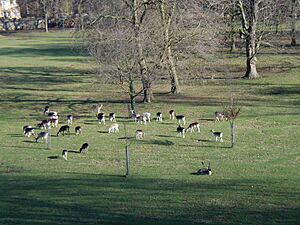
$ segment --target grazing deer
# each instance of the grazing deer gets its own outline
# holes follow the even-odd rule
[[[23,128],[23,132],[26,137],[31,137],[29,136],[34,135],[34,133],[35,129],[31,126],[24,126]]]
[[[223,133],[221,132],[216,132],[213,130],[211,130],[212,136],[215,137],[215,141],[217,142],[218,141],[223,142]]]
[[[222,121],[227,120],[227,117],[226,117],[224,112],[220,112],[216,111],[215,114],[215,121]]]
[[[108,132],[109,133],[114,133],[119,132],[119,125],[116,123],[114,123],[109,127]]]
[[[80,151],[79,149],[80,153],[87,153],[87,152],[89,148],[89,144],[88,143],[84,143],[80,149]]]
[[[26,125],[24,126],[23,127],[23,134],[25,134],[25,130],[28,128],[32,128],[32,126],[30,125]]]
[[[110,113],[109,115],[109,119],[111,122],[115,122],[116,121],[116,117],[115,113]]]
[[[57,133],[57,137],[61,132],[63,136],[65,133],[69,133],[70,127],[68,125],[64,125],[63,127],[62,125]]]
[[[67,150],[63,150],[62,153],[62,157],[66,160],[67,160],[68,152]]]
[[[202,162],[202,164],[204,168],[199,169],[197,172],[198,175],[212,175],[212,171],[210,167],[210,161],[207,167],[204,166],[204,162]]]
[[[47,132],[40,132],[36,138],[35,137],[37,143],[40,139],[41,140],[43,141],[44,139],[47,144],[48,142],[48,137],[49,133]]]
[[[57,112],[53,111],[49,111],[51,112],[48,112],[48,115],[50,119],[53,118],[58,118],[58,116]]]
[[[187,131],[190,131],[191,133],[194,132],[195,129],[197,129],[197,130],[200,134],[200,124],[197,122],[193,122],[195,123],[192,123],[188,126]]]
[[[170,110],[169,113],[170,119],[173,120],[175,119],[175,111],[174,110]]]
[[[73,115],[68,115],[67,118],[67,122],[68,124],[72,124],[73,122]]]
[[[140,129],[139,129],[137,130],[136,131],[136,139],[143,139],[145,136],[144,132]]]
[[[105,126],[105,114],[103,113],[98,113],[97,117],[99,124],[102,124],[102,121]]]
[[[42,120],[41,123],[38,124],[38,126],[39,128],[47,130],[47,129],[51,129],[51,124],[50,120]]]
[[[177,122],[180,126],[181,123],[183,123],[184,126],[186,124],[186,120],[184,115],[175,115]]]
[[[147,122],[147,118],[144,116],[137,114],[135,117],[135,121],[139,124],[143,124],[143,122],[146,126]]]
[[[76,126],[75,129],[75,134],[77,135],[81,134],[82,130],[80,126]]]
[[[53,118],[49,119],[50,123],[52,127],[58,127],[58,118]]]
[[[145,112],[144,114],[143,112],[143,117],[146,118],[146,119],[149,123],[151,118],[151,113],[147,112]]]
[[[180,124],[177,128],[177,134],[178,132],[177,136],[184,138],[185,138],[185,128],[180,126]]]
[[[162,122],[162,113],[161,112],[157,112],[156,116],[156,120]]]

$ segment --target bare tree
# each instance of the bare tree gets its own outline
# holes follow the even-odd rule
[[[291,1],[290,5],[291,3],[291,30],[290,34],[291,38],[291,46],[296,46],[297,42],[296,41],[296,30],[297,14],[299,9],[300,1],[298,0],[289,0]]]
[[[268,0],[236,0],[240,11],[242,28],[241,29],[241,37],[245,40],[246,56],[246,72],[243,78],[254,79],[259,77],[256,67],[257,59],[257,54],[260,48],[263,36],[266,32],[266,28],[274,23],[274,15],[273,11],[276,7],[276,2]]]

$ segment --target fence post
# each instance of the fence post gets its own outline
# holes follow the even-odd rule
[[[126,145],[125,150],[125,156],[126,170],[125,177],[128,177],[130,175],[129,170],[130,169],[129,166],[130,161],[129,158],[129,152],[128,145]]]

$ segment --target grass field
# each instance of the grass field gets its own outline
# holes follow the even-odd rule
[[[300,151],[300,48],[279,49],[263,49],[259,57],[258,71],[264,76],[258,80],[210,80],[204,85],[183,86],[184,94],[179,96],[164,94],[169,89],[165,84],[155,84],[155,102],[148,105],[139,103],[138,108],[140,112],[150,111],[153,116],[159,111],[163,112],[165,118],[162,124],[154,121],[147,125],[137,125],[127,118],[127,96],[118,87],[102,84],[90,73],[91,64],[88,57],[72,48],[71,34],[67,32],[50,32],[49,34],[39,33],[14,33],[0,37],[0,126],[0,224],[62,224],[142,224],[173,225],[204,224],[219,225],[254,224],[258,225],[277,224],[291,225],[300,223],[300,175],[299,171]],[[46,105],[60,114],[60,125],[67,123],[65,117],[73,113],[75,120],[69,135],[56,137],[57,128],[51,130],[51,144],[35,143],[34,138],[27,138],[22,135],[22,127],[27,124],[35,125],[43,119],[43,110]],[[230,148],[229,122],[214,123],[212,114],[229,104],[232,94],[243,111],[237,121],[237,142],[235,148]],[[188,123],[198,120],[201,125],[201,133],[187,134],[185,139],[176,137],[176,122],[167,119],[170,108],[186,116]],[[107,130],[110,124],[100,126],[96,121],[94,109],[98,103],[104,103],[103,112],[116,112],[120,128],[120,133],[108,135]],[[243,53],[228,54],[225,67],[232,68],[232,73],[243,74],[244,59]],[[63,149],[78,151],[83,142],[87,142],[91,145],[88,154],[69,154],[68,161],[62,160],[60,156]],[[125,126],[129,137],[130,161],[130,176],[125,178],[124,150],[125,146]],[[213,176],[196,176],[190,174],[200,169],[202,161],[211,163]],[[210,133],[211,128],[224,132],[224,143],[215,143]],[[134,137],[137,127],[145,129],[146,139],[136,141]],[[77,125],[83,126],[83,133],[75,137],[73,128]]]

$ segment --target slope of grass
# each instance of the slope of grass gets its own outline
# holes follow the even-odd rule
[[[90,66],[88,57],[73,51],[69,32],[47,33],[18,33],[0,37],[0,63],[1,95],[0,114],[0,224],[196,224],[262,224],[295,224],[299,223],[300,191],[299,186],[300,84],[298,55],[269,55],[267,50],[262,57],[262,65],[279,66],[287,60],[290,64],[290,69],[274,73],[271,69],[262,71],[263,78],[254,81],[240,80],[211,81],[202,86],[183,86],[184,94],[177,96],[162,93],[169,88],[162,84],[155,84],[156,101],[150,105],[138,104],[139,112],[151,111],[153,118],[157,111],[163,111],[164,119],[162,123],[154,121],[147,125],[137,125],[127,117],[126,95],[118,87],[96,83],[96,77],[89,73]],[[44,118],[42,112],[45,105],[50,105],[51,110],[59,111],[60,125],[65,124],[67,114],[73,114],[75,118],[69,135],[56,137],[57,127],[51,130],[51,143],[35,143],[33,137],[27,138],[22,135],[22,127],[27,124],[35,125]],[[237,119],[237,145],[230,149],[229,123],[225,122],[219,123],[214,122],[213,113],[227,105],[232,93],[242,110],[241,117]],[[170,108],[186,116],[188,122],[200,121],[201,133],[186,134],[186,140],[176,137],[176,122],[167,119]],[[103,112],[116,112],[121,133],[108,134],[107,130],[111,123],[100,125],[96,121],[94,109],[97,103],[104,103]],[[125,167],[124,157],[125,137],[125,127],[129,138],[130,160],[130,177],[124,179]],[[87,142],[91,145],[88,154],[69,153],[69,161],[62,160],[60,155],[63,149],[78,151],[83,142]],[[211,163],[214,174],[210,177],[190,175],[200,169],[202,161]],[[224,143],[215,143],[210,134],[211,129],[224,131]],[[243,62],[243,55],[237,54],[227,61],[229,66]],[[143,129],[147,136],[142,140],[134,140],[134,133],[137,128]],[[82,126],[83,132],[78,136],[73,135],[76,124]]]

